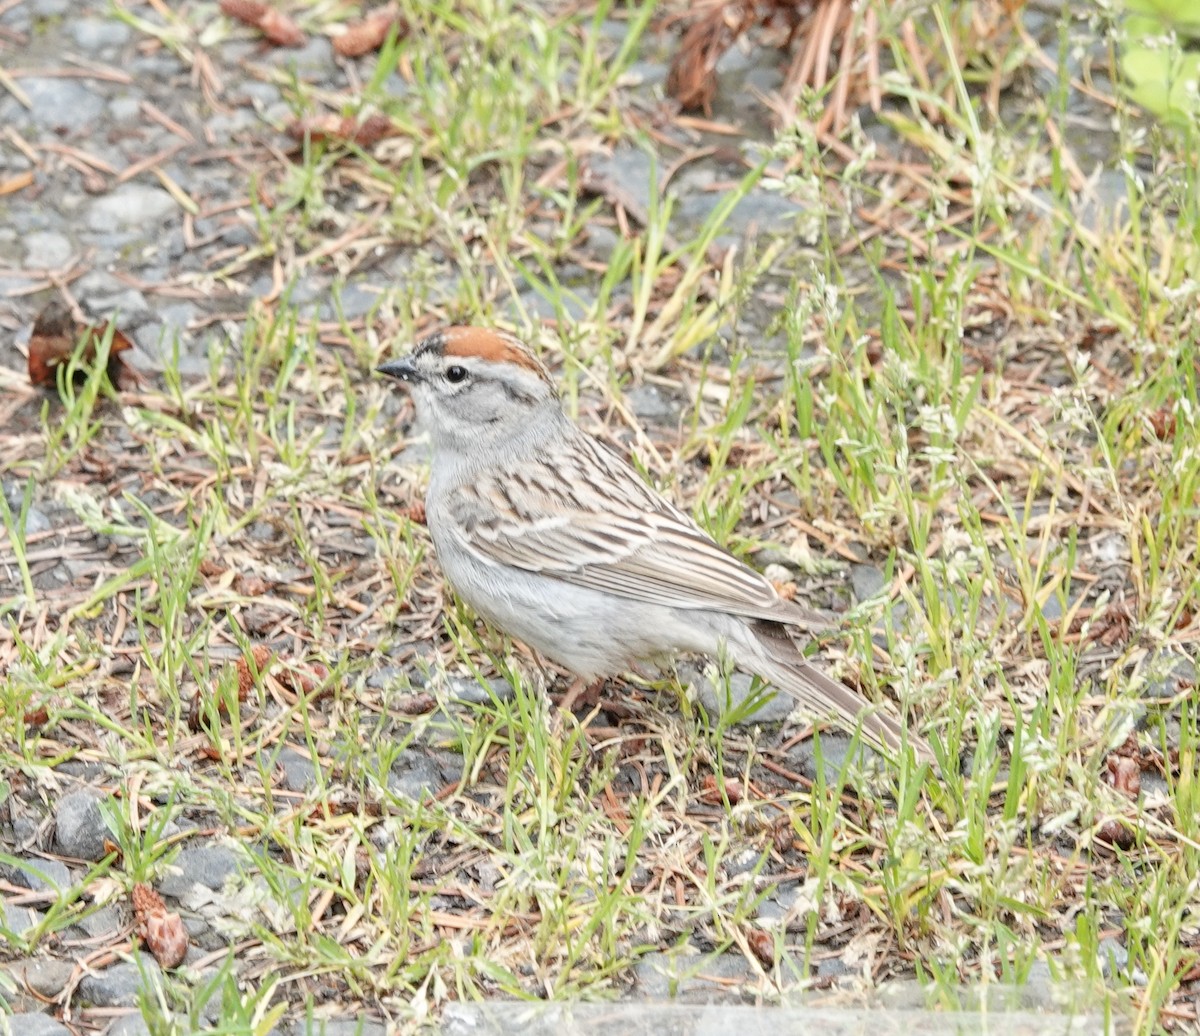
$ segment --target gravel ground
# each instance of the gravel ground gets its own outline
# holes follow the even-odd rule
[[[453,257],[382,238],[344,262],[295,262],[300,245],[290,237],[263,247],[256,214],[267,194],[286,180],[294,145],[280,130],[293,116],[279,72],[316,94],[342,92],[364,67],[338,59],[327,36],[313,34],[301,49],[274,49],[237,30],[207,46],[202,68],[119,18],[107,4],[50,0],[0,1],[0,100],[0,323],[11,346],[0,362],[0,383],[10,390],[0,413],[9,441],[24,450],[41,431],[42,393],[28,388],[23,354],[36,314],[52,299],[64,300],[80,320],[112,319],[137,344],[130,363],[153,382],[169,364],[186,377],[208,375],[213,334],[243,334],[248,310],[279,305],[320,328],[322,340],[345,345],[350,332],[378,345],[370,330],[390,285],[410,276],[435,284],[434,304],[452,293]],[[65,749],[48,786],[32,787],[17,773],[0,819],[0,876],[5,928],[20,934],[46,921],[112,848],[105,809],[117,795],[110,766]],[[115,894],[33,957],[5,960],[13,1033],[35,1036],[100,1032],[129,1036],[150,1032],[138,1010],[139,996],[154,997],[159,964],[133,948],[131,914]],[[183,848],[156,889],[182,918],[189,937],[186,964],[202,974],[214,971],[232,952],[231,925],[247,905],[228,890],[234,885],[254,891],[255,863],[246,840],[229,831]],[[91,534],[51,488],[39,485],[26,520],[33,583],[54,605],[42,627],[52,627],[111,571],[136,563],[139,548],[128,536]],[[746,954],[726,953],[697,973],[691,964],[707,947],[681,925],[661,940],[678,939],[681,950],[641,955],[622,994],[630,1001],[673,997],[684,1004],[719,999],[756,976]],[[383,1011],[361,1010],[345,986],[317,975],[303,990],[310,1000],[276,1021],[271,1033],[375,1036],[385,1031]],[[727,160],[716,139],[710,154],[675,171],[676,231],[691,231],[711,213],[721,193],[711,188],[743,171],[745,162]],[[410,799],[439,794],[461,776],[462,758],[431,742],[412,744],[388,771],[389,792]],[[634,216],[648,207],[651,166],[641,149],[621,147],[589,163],[600,194]],[[301,734],[271,759],[276,791],[296,802],[335,769],[337,731],[323,731],[334,743],[312,752]],[[724,229],[734,239],[795,216],[802,207],[776,193],[753,191]],[[771,90],[779,77],[734,52],[727,61],[722,117],[743,121],[752,105],[728,101],[746,89]],[[321,557],[350,584],[367,571],[361,559],[375,544],[347,518]],[[876,594],[885,583],[883,568],[864,556],[814,604],[843,607]],[[610,257],[617,234],[610,220],[591,228],[582,260],[595,267],[565,264],[559,273],[587,301],[591,274]],[[643,427],[672,427],[680,409],[668,386],[645,382],[626,398]],[[755,908],[763,923],[793,918],[804,887],[794,876],[776,883]],[[856,936],[850,916],[829,953],[819,950],[809,964],[818,985],[856,977],[838,951]],[[239,613],[244,629],[270,640],[293,614],[265,598]],[[368,653],[352,622],[393,586],[387,581],[369,586],[350,601],[339,649]],[[1033,1011],[1058,1004],[1047,964],[1032,962],[1021,1006]],[[421,676],[411,654],[370,674],[364,690],[380,694],[399,679],[418,687]],[[399,510],[420,458],[419,450],[400,457],[385,502]],[[116,457],[73,474],[118,485],[141,477]],[[775,741],[790,774],[816,773],[810,747]],[[248,523],[243,533],[269,553],[278,529],[266,520]],[[736,333],[760,333],[770,315],[745,305]],[[433,636],[426,615],[402,618],[414,643]],[[665,75],[663,62],[647,59],[636,67],[650,88]],[[847,742],[832,734],[824,741],[826,765],[835,769]],[[10,508],[21,508],[24,481],[6,478],[2,486]],[[761,855],[756,848],[724,862],[750,875]],[[440,586],[413,590],[435,616],[441,607]],[[218,1018],[216,1001],[195,1007],[196,1031]],[[920,1003],[920,991],[902,982],[893,992],[901,1007]],[[276,578],[282,584],[300,570],[294,557],[281,557]],[[517,295],[527,311],[548,313],[536,290]],[[758,718],[783,721],[788,704],[775,701]],[[467,680],[450,698],[479,697],[479,684]],[[1191,668],[1172,674],[1164,695],[1195,675]],[[334,239],[345,228],[330,224],[313,232]],[[502,679],[492,685],[497,697],[512,690]],[[312,1003],[321,1004],[321,1024],[310,1021]],[[244,489],[251,498],[257,472],[249,472]],[[684,672],[710,698],[701,675]],[[755,776],[769,791],[773,778],[756,770]],[[480,864],[479,886],[495,881]],[[873,981],[891,973],[879,963]]]

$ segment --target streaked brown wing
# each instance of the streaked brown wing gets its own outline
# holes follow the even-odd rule
[[[447,505],[461,544],[485,561],[507,565],[631,599],[689,609],[715,610],[821,628],[831,625],[824,618],[784,602],[767,579],[723,550],[685,514],[646,485],[630,466],[582,432],[543,457],[537,466],[517,462],[456,489]]]

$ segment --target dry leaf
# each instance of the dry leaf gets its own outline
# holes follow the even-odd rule
[[[1177,422],[1173,406],[1165,405],[1148,414],[1148,420],[1155,435],[1160,441],[1173,439],[1175,435]]]
[[[1128,824],[1117,818],[1110,818],[1102,823],[1095,833],[1098,840],[1114,847],[1122,849],[1130,849],[1135,843],[1135,832]]]
[[[220,0],[220,9],[224,14],[259,29],[268,41],[279,46],[299,47],[306,43],[305,35],[296,23],[288,16],[268,5],[257,0]]]
[[[1137,760],[1123,755],[1110,755],[1107,760],[1107,772],[1105,776],[1111,787],[1135,799],[1140,793],[1140,766]]]
[[[88,338],[81,357],[85,363],[94,362],[98,343],[112,330],[106,373],[113,385],[119,388],[123,379],[133,373],[120,357],[121,353],[133,347],[133,343],[121,332],[110,324],[100,327],[78,324],[63,301],[56,299],[45,306],[35,320],[28,348],[27,368],[31,384],[44,387],[53,387],[57,384],[56,368],[70,359],[80,338],[87,334]],[[80,379],[85,375],[79,372]]]
[[[271,584],[259,576],[244,574],[238,574],[234,579],[233,585],[236,590],[243,595],[253,597],[262,596],[271,588]]]
[[[207,578],[218,577],[225,574],[228,570],[227,566],[211,558],[205,558],[200,561],[199,568],[199,573]]]
[[[312,694],[328,681],[329,673],[328,668],[319,663],[311,663],[306,666],[297,665],[281,671],[276,677],[281,686],[297,694]],[[327,692],[333,688],[326,688]]]
[[[135,922],[139,935],[145,942],[158,963],[164,969],[175,968],[184,961],[188,947],[188,939],[186,930],[179,915],[168,911],[162,897],[145,883],[136,883],[133,888],[131,896]]]
[[[334,115],[312,116],[292,121],[285,129],[287,135],[300,142],[306,140],[351,142],[361,147],[369,147],[388,137],[398,135],[401,130],[387,116],[376,113],[361,121],[349,116],[341,117]]]
[[[393,25],[399,25],[399,35],[405,35],[408,30],[407,23],[401,18],[397,4],[390,4],[370,14],[362,20],[349,26],[345,33],[333,39],[333,48],[342,57],[356,57],[380,48],[386,39]]]
[[[246,658],[239,658],[235,664],[237,676],[238,696],[238,701],[246,701],[254,686],[256,675],[261,676],[273,655],[271,648],[265,645],[257,645],[252,648],[253,670]]]
[[[756,957],[764,966],[773,967],[775,963],[775,943],[773,937],[768,933],[760,929],[750,929],[746,934],[747,944]]]
[[[710,774],[704,778],[700,794],[701,800],[707,804],[714,805],[723,803],[726,799],[722,797],[721,789],[716,776]],[[736,804],[743,798],[744,790],[740,782],[733,779],[726,779],[723,783],[725,795],[730,804]]]
[[[421,715],[429,713],[435,710],[437,706],[437,700],[433,695],[426,692],[419,692],[401,698],[396,705],[397,711],[404,715]]]

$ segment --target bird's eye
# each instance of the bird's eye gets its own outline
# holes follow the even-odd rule
[[[452,383],[459,383],[465,380],[468,375],[468,371],[464,366],[458,365],[452,365],[446,369],[446,379]]]

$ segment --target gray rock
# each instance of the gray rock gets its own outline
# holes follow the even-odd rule
[[[104,99],[95,89],[93,84],[87,84],[77,79],[32,77],[21,79],[21,86],[28,96],[32,105],[30,116],[36,124],[49,129],[81,130],[94,124],[102,115],[105,105]]]
[[[70,1031],[63,1024],[47,1015],[39,1012],[16,1014],[7,1019],[0,1016],[0,1033],[10,1031],[15,1036],[71,1036]],[[10,1027],[7,1031],[4,1027],[6,1021]]]
[[[66,235],[53,231],[35,231],[25,236],[23,240],[25,248],[25,263],[28,267],[39,268],[52,268],[61,267],[69,261],[75,249]]]
[[[728,696],[724,685],[718,686],[707,673],[689,666],[680,666],[680,679],[686,679],[695,689],[699,701],[710,715],[717,715],[732,709],[742,707],[751,696],[754,680],[750,675],[739,672],[731,673],[728,680]],[[781,722],[787,719],[795,706],[795,700],[789,695],[782,692],[774,693],[768,688],[763,702],[739,721],[743,724]]]
[[[209,846],[193,846],[183,849],[175,859],[172,870],[159,881],[158,890],[161,894],[177,898],[189,892],[195,883],[215,891],[222,889],[229,878],[240,873],[242,869],[242,858],[237,852],[227,846],[213,845]]]
[[[139,962],[124,962],[113,965],[103,970],[86,975],[78,986],[77,995],[82,1001],[98,1007],[132,1007],[137,1005],[139,992],[153,988],[153,984],[161,978],[161,972],[157,963],[149,954],[139,954]]]
[[[48,998],[58,997],[73,975],[75,966],[72,961],[48,959],[31,959],[26,961],[19,962],[11,967],[12,974],[23,984],[39,995]]]
[[[26,513],[25,519],[24,534],[28,536],[49,530],[52,526],[50,519],[41,511],[36,508],[31,506]]]
[[[85,52],[96,52],[120,46],[130,40],[131,30],[127,25],[114,19],[79,18],[70,21],[70,30],[77,46]]]
[[[60,800],[55,811],[56,825],[56,846],[64,856],[86,860],[100,860],[104,855],[104,841],[112,836],[101,811],[99,796],[94,791],[80,790],[66,795]]]
[[[333,302],[327,306],[330,315],[339,314],[348,320],[352,320],[367,314],[377,305],[382,297],[382,293],[378,288],[356,282],[333,288]],[[293,293],[293,301],[300,301],[295,299],[295,293]]]
[[[141,1014],[135,1012],[123,1016],[112,1023],[105,1036],[151,1036],[151,1030]]]
[[[283,772],[283,786],[291,791],[303,792],[312,788],[317,782],[317,768],[308,754],[289,746],[283,749],[279,757],[278,764]]]
[[[604,186],[616,191],[633,209],[634,216],[641,222],[649,211],[651,184],[655,183],[655,190],[661,182],[664,170],[661,164],[653,168],[649,154],[641,148],[623,144],[615,147],[611,155],[596,154],[589,159],[586,178],[588,184],[598,189]],[[651,177],[652,169],[657,177],[657,182]]]
[[[0,866],[0,873],[13,883],[35,891],[51,890],[56,892],[70,888],[73,883],[69,869],[61,861],[44,859],[37,857],[26,857],[17,865],[8,865]]]
[[[133,182],[121,185],[111,192],[93,201],[87,216],[87,224],[92,230],[103,233],[110,233],[123,230],[141,230],[149,234],[153,228],[178,211],[175,201],[164,189]]]
[[[499,677],[487,680],[487,687],[483,686],[477,680],[466,678],[451,678],[446,683],[446,695],[449,700],[466,704],[483,704],[496,700],[502,702],[511,701],[515,695],[514,689],[508,681]]]
[[[860,602],[877,596],[884,590],[886,583],[884,573],[874,565],[864,564],[855,564],[850,566],[850,585],[856,601]]]
[[[360,1016],[354,1019],[338,1019],[334,1020],[310,1019],[303,1026],[296,1029],[293,1036],[386,1036],[387,1030],[383,1024]]]
[[[650,1000],[672,999],[678,1002],[695,1003],[717,998],[724,999],[728,998],[728,988],[723,988],[728,982],[748,980],[753,976],[750,965],[741,954],[723,954],[706,956],[675,952],[648,954],[640,959],[633,969],[638,998]]]
[[[130,321],[144,319],[153,313],[143,293],[131,288],[127,288],[110,296],[89,298],[87,309],[98,318],[116,317],[122,326],[127,326]]]
[[[114,121],[121,122],[130,122],[139,121],[143,118],[140,100],[136,97],[118,97],[110,101],[108,107],[109,114]]]
[[[129,914],[111,903],[85,914],[77,923],[90,938],[96,938],[105,936],[114,937],[130,920]]]
[[[420,675],[416,670],[411,671],[405,667],[388,665],[384,665],[372,672],[366,679],[366,686],[371,689],[378,690],[391,689],[397,687],[424,686],[424,684],[417,685],[416,678]]]
[[[643,384],[631,389],[626,395],[627,402],[640,421],[663,424],[674,424],[678,421],[681,409],[676,401],[662,392],[657,386]]]
[[[388,777],[389,790],[398,796],[414,801],[418,801],[441,790],[452,776],[457,777],[461,769],[460,761],[456,761],[453,768],[448,771],[441,753],[430,753],[414,747],[399,757],[393,765]]]
[[[21,935],[42,922],[45,914],[30,907],[15,906],[5,902],[3,906],[4,926],[15,934]]]

